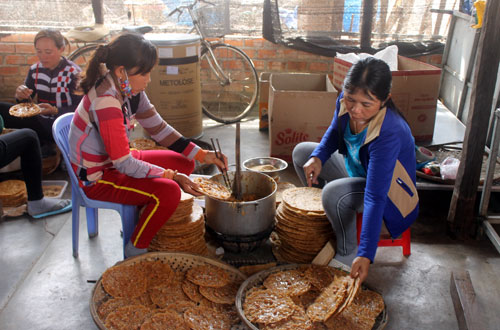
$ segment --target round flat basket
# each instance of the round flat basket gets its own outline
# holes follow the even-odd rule
[[[247,319],[245,315],[243,310],[243,306],[245,299],[247,291],[255,287],[263,285],[264,280],[270,275],[277,272],[297,269],[301,267],[308,266],[310,265],[306,264],[287,264],[267,269],[257,273],[247,278],[241,285],[237,293],[236,298],[236,306],[237,312],[244,323],[246,325],[253,330],[258,330],[259,328],[254,324]],[[387,315],[386,307],[384,304],[384,309],[377,317],[373,326],[372,330],[379,330],[383,329],[386,325],[388,320]],[[362,285],[362,289],[370,289],[363,285]]]
[[[127,259],[116,263],[115,266],[120,265],[132,265],[139,262],[148,261],[159,261],[166,262],[175,271],[180,272],[184,272],[194,267],[204,265],[211,265],[216,266],[224,270],[228,273],[230,279],[241,281],[246,280],[247,276],[235,268],[220,261],[193,254],[184,253],[154,252],[150,252],[145,254]],[[90,300],[90,309],[92,317],[98,328],[103,330],[108,328],[105,327],[104,320],[101,320],[97,312],[100,305],[112,297],[104,290],[102,283],[102,275],[93,288]],[[239,327],[235,325],[234,329],[239,329]]]

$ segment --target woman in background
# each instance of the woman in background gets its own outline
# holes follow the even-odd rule
[[[41,114],[33,117],[25,118],[14,117],[9,114],[9,108],[14,104],[0,103],[0,114],[4,120],[6,128],[32,128],[37,134],[44,152],[49,155],[55,151],[52,134],[52,125],[56,117],[62,114],[74,111],[81,99],[81,95],[78,95],[77,88],[81,69],[62,55],[69,44],[67,40],[59,31],[51,29],[45,29],[38,32],[34,39],[35,50],[39,61],[31,66],[23,85],[18,86],[15,93],[16,102],[29,102],[36,100],[41,110]]]

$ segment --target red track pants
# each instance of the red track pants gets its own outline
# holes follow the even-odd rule
[[[162,178],[133,178],[119,172],[115,169],[105,169],[101,179],[97,181],[94,185],[83,187],[87,196],[92,199],[132,205],[145,206],[131,239],[136,248],[147,248],[152,239],[177,208],[180,200],[181,190],[178,184],[173,180]],[[167,150],[132,150],[132,157],[169,169],[176,170],[187,175],[191,174],[194,169],[194,161],[187,160],[183,155]]]

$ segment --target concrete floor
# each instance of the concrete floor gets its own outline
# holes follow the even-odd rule
[[[73,259],[71,251],[71,213],[53,216],[42,220],[36,220],[25,216],[8,219],[0,223],[0,330],[35,329],[96,329],[89,310],[89,302],[92,288],[105,269],[122,260],[121,223],[118,214],[113,211],[103,210],[100,214],[100,229],[98,238],[89,239],[86,235],[85,221],[81,221],[79,259]],[[409,258],[402,257],[401,248],[379,248],[375,262],[371,267],[367,285],[383,294],[387,307],[388,323],[385,329],[457,329],[458,325],[450,294],[450,275],[455,270],[466,270],[470,273],[483,322],[481,329],[498,329],[500,322],[500,255],[487,238],[463,243],[453,240],[446,235],[446,219],[451,191],[424,190],[420,192],[421,202],[421,214],[412,228],[412,254]],[[268,133],[258,131],[258,121],[253,118],[241,124],[241,159],[268,155]],[[234,126],[221,126],[207,119],[204,123],[202,140],[210,141],[210,137],[219,138],[223,151],[228,155],[230,162],[234,162]],[[298,184],[293,168],[289,168],[281,177],[282,180]],[[64,179],[66,174],[59,170],[46,179]],[[69,188],[64,197],[70,198]],[[84,219],[83,209],[80,217]]]

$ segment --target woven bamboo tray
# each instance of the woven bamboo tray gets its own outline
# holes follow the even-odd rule
[[[267,269],[253,275],[246,279],[241,285],[237,293],[236,298],[236,305],[237,311],[240,317],[243,321],[250,329],[255,330],[260,329],[247,319],[245,315],[242,307],[246,296],[247,291],[254,287],[262,285],[265,279],[271,274],[282,271],[296,269],[300,267],[309,266],[306,264],[287,264]],[[371,330],[379,330],[383,329],[386,325],[388,321],[386,306],[384,306],[384,310],[379,314],[377,318],[374,326]],[[362,289],[369,289],[364,285],[362,285]]]
[[[197,255],[188,253],[153,252],[150,252],[145,254],[118,262],[114,265],[132,265],[139,262],[147,260],[153,261],[160,260],[168,263],[174,271],[180,271],[184,272],[195,266],[204,265],[214,265],[228,272],[231,280],[245,280],[247,276],[235,268],[220,261]],[[97,310],[101,304],[111,298],[104,290],[102,284],[102,277],[100,277],[93,288],[90,300],[90,311],[93,319],[99,329],[103,330],[107,329],[104,324],[104,320],[101,320],[98,315]],[[233,329],[243,329],[237,326]]]

